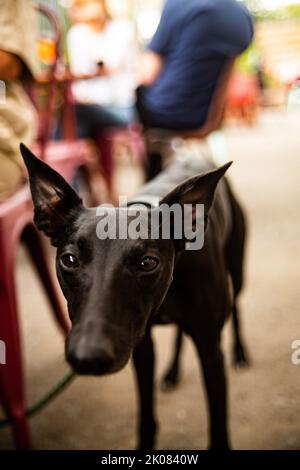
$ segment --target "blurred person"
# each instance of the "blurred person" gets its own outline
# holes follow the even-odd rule
[[[94,137],[105,128],[116,127],[124,127],[135,119],[135,110],[134,106],[136,85],[134,69],[137,46],[134,26],[129,21],[111,18],[104,0],[75,0],[71,12],[71,17],[74,23],[67,36],[67,40],[71,71],[75,77],[86,76],[87,79],[78,81],[72,86],[77,103],[76,110],[79,136],[83,138]]]
[[[19,149],[20,140],[30,146],[36,135],[37,121],[34,109],[25,90],[26,82],[33,78],[37,73],[35,24],[34,12],[30,0],[0,0],[0,79],[5,90],[4,99],[0,104],[0,203],[13,194],[25,179],[25,175]]]
[[[237,56],[247,48],[252,39],[253,33],[253,27],[250,15],[245,7],[235,0],[167,0],[164,7],[158,28],[146,52],[140,57],[139,66],[139,81],[141,85],[138,90],[138,100],[137,105],[142,122],[147,127],[177,130],[190,130],[200,128],[205,122],[211,100],[220,74],[226,59]],[[160,155],[154,155],[156,159],[160,160]],[[150,166],[154,163],[150,156]],[[151,167],[149,177],[153,176]]]

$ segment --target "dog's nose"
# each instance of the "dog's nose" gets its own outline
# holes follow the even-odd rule
[[[113,368],[115,361],[113,354],[109,351],[103,348],[94,348],[96,349],[80,347],[80,345],[67,353],[67,359],[70,364],[76,373],[83,375],[102,375],[111,372]]]

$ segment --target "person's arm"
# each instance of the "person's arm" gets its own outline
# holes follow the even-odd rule
[[[87,74],[74,74],[68,70],[59,71],[55,76],[55,81],[58,82],[72,81],[72,82],[92,79],[100,77],[107,76],[108,74],[104,67],[99,67],[97,71],[93,73]],[[41,85],[48,85],[51,80],[51,72],[46,71],[39,74],[35,81]]]
[[[158,27],[146,51],[141,54],[138,61],[138,79],[140,85],[149,86],[156,81],[162,71],[167,58],[170,45],[172,41],[173,31],[172,16],[173,18],[173,5],[171,1],[166,1]]]
[[[0,80],[14,80],[20,78],[23,72],[23,65],[21,60],[15,55],[6,51],[0,50]]]
[[[162,70],[164,63],[162,56],[150,50],[144,52],[139,56],[137,68],[138,80],[138,84],[145,86],[149,86],[156,81]]]
[[[12,2],[11,0],[0,0],[0,80],[16,80],[27,81],[34,77],[38,71],[38,67],[36,55],[36,14],[31,1],[21,0]]]

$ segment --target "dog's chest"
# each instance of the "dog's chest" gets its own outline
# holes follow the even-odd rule
[[[160,324],[168,324],[172,323],[178,324],[185,330],[186,311],[191,308],[194,310],[195,306],[201,304],[201,298],[202,294],[201,289],[201,284],[205,276],[206,268],[205,253],[195,252],[183,252],[177,261],[174,272],[173,280],[165,299],[155,319],[155,323]]]

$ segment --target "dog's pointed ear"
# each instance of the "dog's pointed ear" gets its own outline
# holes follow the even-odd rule
[[[24,144],[20,144],[20,150],[28,171],[30,186],[34,207],[34,221],[39,230],[41,230],[50,238],[55,246],[56,241],[67,226],[76,216],[83,207],[82,201],[76,193],[64,179],[63,177],[41,160],[34,155]]]
[[[161,204],[166,204],[170,206],[174,204],[180,204],[183,206],[186,204],[192,205],[203,204],[204,206],[205,226],[206,224],[209,211],[213,202],[216,188],[218,183],[232,164],[232,162],[229,162],[224,165],[208,172],[190,178],[184,182],[162,199]],[[194,210],[192,214],[197,214]]]

